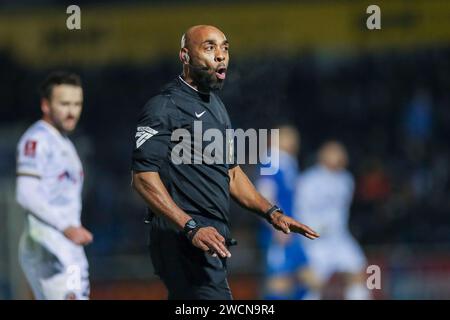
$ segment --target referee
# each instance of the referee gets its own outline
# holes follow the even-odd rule
[[[293,232],[299,233],[311,239],[317,238],[318,234],[306,226],[283,214],[281,210],[261,196],[238,165],[230,165],[226,163],[177,164],[172,161],[171,154],[177,142],[171,139],[173,131],[182,127],[194,136],[194,122],[201,121],[203,132],[208,129],[220,130],[225,138],[225,131],[232,128],[228,114],[222,102],[215,92],[223,86],[229,61],[229,44],[224,34],[214,26],[199,25],[189,28],[182,37],[179,57],[183,65],[183,73],[171,82],[157,95],[149,100],[142,110],[138,121],[135,145],[132,157],[133,187],[145,201],[149,209],[150,241],[150,252],[155,272],[162,280],[168,289],[169,299],[233,299],[227,280],[226,262],[231,256],[228,247],[233,244],[228,224],[228,217],[230,196],[241,205],[268,220],[273,227],[286,233]]]

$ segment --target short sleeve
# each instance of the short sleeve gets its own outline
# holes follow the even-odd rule
[[[173,109],[169,97],[161,96],[156,96],[149,101],[144,107],[139,118],[135,133],[134,146],[132,156],[132,170],[139,172],[151,171],[152,172],[158,172],[164,163],[167,161],[173,125],[172,115]]]
[[[36,134],[32,135],[24,136],[19,143],[17,149],[17,166],[16,170],[18,175],[27,175],[41,177],[44,173],[44,169],[49,157],[49,151],[47,142],[44,137],[40,134]]]

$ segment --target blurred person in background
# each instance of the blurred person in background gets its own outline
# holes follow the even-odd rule
[[[41,87],[41,101],[42,119],[34,123],[22,136],[17,146],[17,173],[16,200],[27,212],[26,226],[21,238],[19,248],[20,263],[36,299],[65,300],[88,299],[90,290],[88,275],[88,265],[83,246],[94,240],[92,234],[81,225],[82,189],[84,174],[81,161],[74,146],[67,135],[75,129],[82,111],[83,99],[83,92],[79,76],[64,72],[56,72],[49,75]]]
[[[260,243],[265,261],[265,271],[264,298],[270,300],[295,300],[305,298],[307,287],[312,287],[312,292],[317,291],[317,282],[312,272],[308,267],[307,259],[299,237],[288,234],[282,234],[270,228],[265,224],[261,224],[260,231]],[[293,213],[295,190],[299,172],[297,156],[300,150],[300,134],[294,126],[284,125],[279,127],[279,144],[270,147],[271,149],[278,148],[279,154],[279,170],[275,175],[267,176],[260,176],[256,182],[256,187],[261,194],[273,203],[278,203],[281,209],[288,214]]]
[[[432,181],[433,171],[431,163],[434,152],[430,152],[436,142],[432,139],[434,127],[434,111],[433,98],[429,90],[424,87],[419,86],[414,92],[409,102],[405,107],[403,111],[403,147],[410,163],[411,176],[410,183],[413,195],[417,199],[427,199],[434,194]]]
[[[321,235],[321,240],[314,243],[303,243],[310,266],[320,284],[320,290],[316,292],[316,298],[320,298],[322,291],[329,280],[334,273],[343,273],[345,281],[345,299],[352,300],[361,300],[370,299],[370,295],[365,283],[365,270],[367,262],[362,250],[351,234],[348,226],[349,216],[354,190],[354,180],[350,172],[346,170],[348,163],[348,155],[345,147],[337,141],[328,141],[321,146],[318,155],[318,163],[304,172],[299,179],[296,199],[295,210],[304,221],[319,231]]]
[[[429,90],[423,87],[419,87],[413,94],[413,95],[403,112],[403,137],[405,138],[408,155],[419,163],[425,155],[427,150],[426,148],[432,137],[433,131],[433,100]]]

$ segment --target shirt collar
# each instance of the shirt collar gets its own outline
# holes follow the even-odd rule
[[[66,135],[62,133],[52,125],[46,121],[42,119],[41,118],[38,122],[43,126],[47,128],[48,132],[49,131],[56,136],[63,139],[66,139],[67,137]]]
[[[199,93],[200,93],[199,90],[198,90],[192,86],[183,79],[181,75],[178,76],[178,77],[182,82],[183,83],[189,87],[193,90]]]
[[[181,89],[185,92],[193,96],[194,96],[204,102],[209,102],[210,98],[210,93],[206,93],[202,92],[195,88],[184,80],[180,74],[178,77]]]

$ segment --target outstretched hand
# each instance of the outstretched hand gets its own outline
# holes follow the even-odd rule
[[[298,233],[308,238],[313,240],[321,236],[316,232],[307,226],[297,221],[296,220],[277,211],[271,214],[271,222],[275,229],[282,231],[286,234],[293,232]]]

